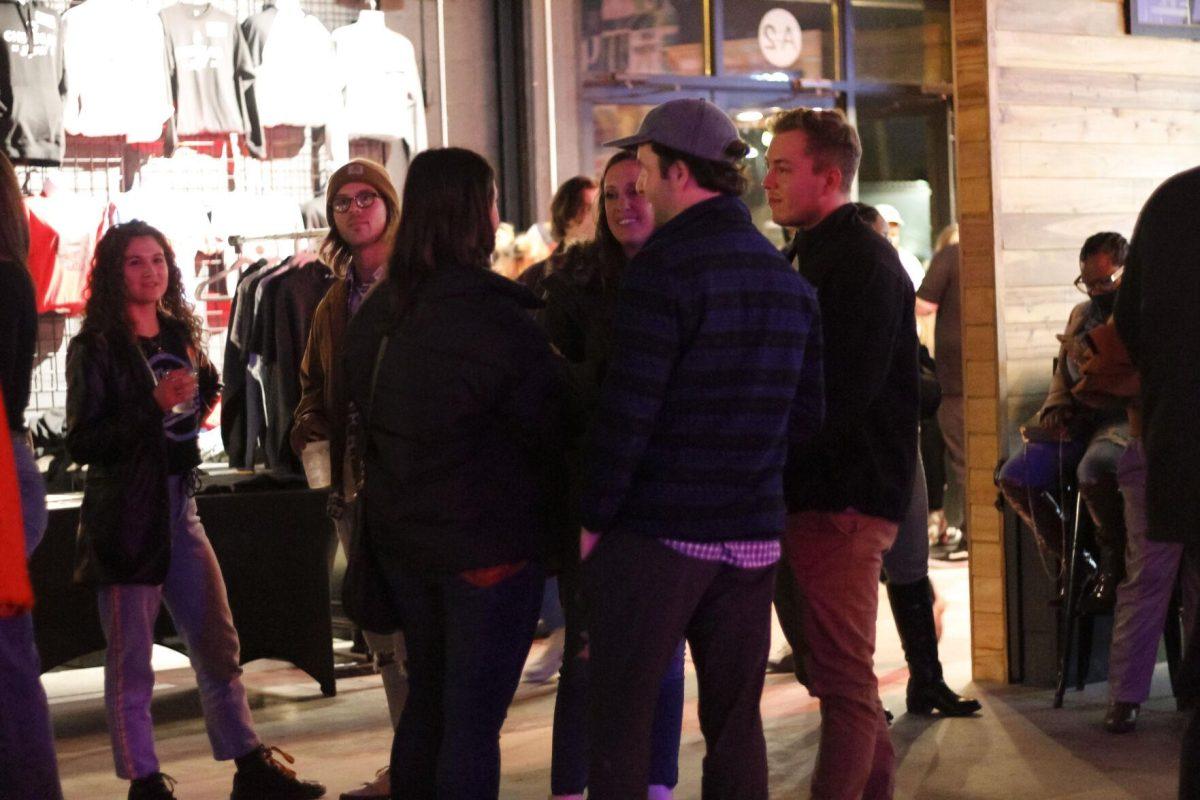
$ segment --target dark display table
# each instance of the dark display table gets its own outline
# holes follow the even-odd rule
[[[335,541],[332,525],[325,512],[326,494],[304,489],[197,495],[198,510],[222,570],[240,643],[242,663],[264,658],[288,661],[314,678],[327,697],[336,694],[332,641],[329,564]],[[80,495],[51,498],[48,532],[29,563],[36,601],[33,620],[44,671],[106,647],[93,590],[73,584],[72,577]],[[174,633],[169,615],[163,610],[156,625],[156,640],[176,648],[178,640],[164,641]]]

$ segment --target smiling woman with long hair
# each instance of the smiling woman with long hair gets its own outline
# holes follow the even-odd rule
[[[394,738],[391,766],[392,785],[410,798],[497,797],[500,772],[499,734],[533,638],[542,594],[544,545],[553,521],[545,512],[556,500],[545,478],[561,474],[567,400],[565,370],[529,313],[538,303],[529,290],[488,270],[498,220],[492,167],[474,151],[453,148],[424,151],[412,161],[405,186],[400,225],[386,281],[370,293],[348,327],[346,354],[350,395],[364,426],[365,482],[361,495],[367,548],[385,577],[407,644],[409,696]]]
[[[186,300],[173,250],[161,232],[139,220],[113,227],[98,244],[89,281],[84,324],[67,349],[67,448],[73,460],[88,467],[78,535],[76,577],[97,590],[101,624],[108,644],[105,663],[105,698],[117,775],[130,781],[129,800],[171,799],[174,781],[162,774],[154,749],[150,704],[154,681],[151,659],[154,623],[164,602],[186,644],[199,687],[207,727],[215,758],[238,760],[231,798],[245,800],[319,798],[324,787],[300,781],[263,746],[255,733],[240,676],[239,644],[219,567],[196,510],[192,492],[200,457],[197,439],[201,423],[220,389],[216,371],[203,354],[200,324]]]
[[[594,240],[572,245],[554,259],[541,287],[547,307],[539,314],[553,345],[567,358],[585,415],[594,414],[613,345],[613,321],[617,295],[625,268],[654,231],[653,209],[636,185],[640,171],[634,152],[619,151],[608,160],[602,173]],[[566,621],[565,645],[555,708],[551,773],[552,797],[558,800],[582,799],[588,784],[588,662],[586,620],[578,542],[578,509],[572,511],[575,520],[561,556],[563,567],[558,579]],[[647,797],[651,800],[668,800],[678,780],[678,758],[684,697],[684,653],[682,641],[662,679],[655,717]]]

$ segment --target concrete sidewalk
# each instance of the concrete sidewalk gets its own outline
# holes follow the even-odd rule
[[[1056,798],[1171,800],[1175,795],[1179,744],[1186,720],[1174,711],[1164,666],[1156,674],[1153,695],[1134,734],[1114,737],[1100,728],[1106,700],[1103,684],[1068,694],[1065,709],[1051,709],[1052,692],[1016,687],[971,687],[984,703],[984,713],[976,719],[934,720],[905,716],[903,694],[907,673],[885,599],[881,603],[877,665],[885,704],[898,716],[891,732],[900,759],[897,798],[970,798],[998,800]],[[262,739],[295,755],[301,775],[327,783],[332,798],[370,778],[387,761],[390,739],[382,688],[374,675],[339,681],[339,696],[324,699],[310,678],[282,663],[260,662],[249,665],[246,679]],[[126,785],[113,776],[98,670],[47,675],[66,797],[99,800],[125,797]],[[191,670],[176,660],[160,673],[154,708],[162,769],[181,781],[176,794],[183,800],[216,800],[228,797],[233,765],[211,761]],[[771,768],[772,798],[804,798],[816,753],[819,721],[816,704],[790,676],[768,676],[762,704]],[[522,686],[502,735],[503,779],[501,797],[507,800],[544,800],[549,794],[549,759],[554,683],[544,686]],[[969,670],[966,566],[938,564],[932,579],[948,605],[941,651],[950,685],[965,685]],[[678,799],[698,798],[703,743],[696,719],[694,674],[689,666]]]

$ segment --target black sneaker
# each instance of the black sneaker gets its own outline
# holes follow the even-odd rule
[[[322,784],[298,779],[295,772],[277,758],[276,754],[289,764],[294,763],[294,758],[278,748],[261,746],[246,756],[237,759],[238,769],[235,775],[230,800],[312,800],[325,796],[326,790]]]
[[[173,789],[177,783],[174,779],[160,772],[156,772],[148,776],[133,780],[130,785],[128,800],[176,800]]]

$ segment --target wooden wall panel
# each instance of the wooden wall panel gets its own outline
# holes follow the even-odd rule
[[[1003,624],[1003,530],[991,505],[990,477],[997,458],[1018,441],[1016,429],[1042,402],[1066,317],[1082,298],[1070,285],[1078,270],[1078,249],[1091,233],[1113,230],[1129,235],[1143,202],[1163,179],[1200,161],[1200,42],[1127,36],[1122,0],[953,0],[958,157],[958,198],[963,255],[964,363],[968,416],[969,521],[972,528],[972,608],[975,678],[1005,675],[1007,639],[995,626]]]
[[[1000,68],[1021,68],[1051,72],[1084,72],[1118,75],[1122,80],[1131,76],[1175,76],[1193,81],[1200,72],[1200,51],[1191,40],[1162,39],[1152,40],[1153,46],[1148,46],[1146,38],[1121,35],[1105,36],[999,30],[995,34],[996,52],[995,64]]]
[[[1125,21],[1125,0],[1009,0],[998,5],[995,14],[997,28],[1004,31],[1026,31],[1042,33],[1083,34],[1102,36],[1116,36],[1124,33]]]
[[[1195,77],[1038,69],[1025,67],[1001,67],[997,69],[997,98],[1004,104],[1009,103],[1075,107],[1121,108],[1128,111],[1144,109],[1176,109],[1188,112],[1200,111],[1200,84]],[[1143,41],[1161,41],[1147,36]]]
[[[957,195],[962,253],[964,391],[966,404],[966,446],[968,462],[967,512],[971,558],[971,605],[973,668],[975,680],[1005,681],[1008,677],[1007,631],[1004,596],[1003,529],[999,515],[977,500],[989,494],[990,472],[998,453],[1002,388],[1001,364],[1004,348],[997,296],[1004,291],[997,279],[996,193],[993,120],[998,119],[995,110],[991,0],[954,0],[952,5],[957,121]]]
[[[1091,107],[1081,106],[1026,105],[1009,101],[999,108],[999,116],[995,126],[1001,141],[1066,143],[1071,145],[1090,144],[1128,144],[1147,148],[1167,144],[1200,145],[1200,112],[1171,108],[1164,109],[1126,108],[1112,105]]]

